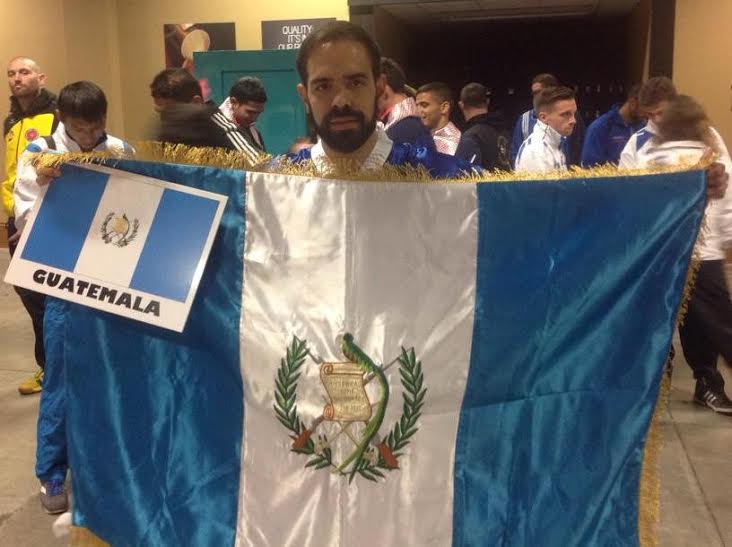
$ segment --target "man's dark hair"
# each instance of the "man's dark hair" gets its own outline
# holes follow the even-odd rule
[[[548,87],[543,89],[535,95],[533,101],[534,111],[538,113],[550,110],[556,102],[564,100],[571,100],[575,99],[575,93],[570,87],[558,86],[556,87]]]
[[[642,86],[641,84],[637,83],[631,86],[628,90],[626,96],[626,101],[632,99],[636,99],[636,101],[639,97],[640,90]]]
[[[238,79],[230,89],[229,96],[235,99],[239,102],[250,102],[265,103],[267,99],[266,91],[263,83],[259,78],[247,76]]]
[[[375,41],[363,28],[353,23],[342,21],[335,21],[312,32],[303,42],[298,52],[296,65],[302,84],[307,86],[308,77],[307,68],[308,60],[315,49],[322,44],[340,41],[354,41],[364,46],[369,57],[373,76],[375,80],[380,74],[381,54]]]
[[[639,90],[638,100],[641,107],[650,107],[656,105],[662,101],[668,101],[677,97],[678,93],[672,81],[668,78],[664,76],[650,78]]]
[[[446,83],[440,82],[430,82],[419,87],[416,94],[425,93],[430,93],[434,95],[439,102],[452,102],[452,92],[450,88]]]
[[[381,73],[385,75],[386,82],[395,93],[406,93],[405,89],[406,81],[406,76],[402,68],[397,62],[390,58],[382,57],[381,60]]]
[[[92,82],[86,81],[79,81],[74,83],[69,84],[62,88],[58,95],[57,104],[58,109],[61,115],[75,118],[79,118],[88,122],[95,122],[99,121],[105,117],[107,113],[107,101],[103,90],[98,86]]]
[[[486,87],[479,83],[474,82],[468,84],[463,87],[460,93],[460,100],[465,107],[474,108],[484,108],[487,106],[488,96],[488,92]]]
[[[558,79],[553,75],[549,73],[542,73],[535,76],[532,80],[531,84],[540,83],[544,87],[557,87],[560,85]]]
[[[200,84],[187,70],[180,68],[169,68],[160,72],[154,77],[150,86],[152,98],[169,99],[177,102],[186,103],[192,102],[194,97],[202,95]]]

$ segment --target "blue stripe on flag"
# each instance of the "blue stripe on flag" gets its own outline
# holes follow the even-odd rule
[[[696,234],[704,211],[704,180],[700,171],[632,179],[478,185],[479,223],[475,317],[470,367],[457,435],[454,482],[453,545],[551,546],[638,545],[638,492],[644,440],[655,403]]]
[[[186,299],[218,206],[218,201],[207,198],[173,190],[166,189],[163,194],[139,260],[130,284],[131,288],[182,302]]]
[[[31,233],[22,253],[23,259],[68,271],[73,271],[85,241],[110,175],[67,165],[62,168],[62,176],[51,183],[38,213]]]
[[[74,525],[87,527],[111,545],[233,546],[237,521],[244,397],[240,366],[239,332],[245,228],[245,173],[241,171],[142,162],[122,161],[113,163],[114,168],[229,196],[224,214],[184,331],[179,333],[71,304],[66,323],[64,362],[67,386],[67,429],[74,441],[68,445],[70,467],[74,468]]]

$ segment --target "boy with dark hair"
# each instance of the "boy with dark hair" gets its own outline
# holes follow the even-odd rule
[[[156,112],[160,114],[161,126],[157,138],[162,141],[202,147],[219,147],[244,152],[251,163],[257,163],[260,158],[260,151],[249,143],[239,131],[237,126],[226,117],[213,103],[204,101],[200,84],[188,71],[178,68],[170,68],[162,71],[156,75],[150,85],[151,94]]]
[[[403,142],[433,148],[434,142],[430,133],[421,121],[415,100],[408,95],[406,87],[406,76],[400,65],[392,59],[384,57],[381,60],[381,71],[386,80],[384,90],[378,99],[379,117],[389,138],[396,142]]]
[[[516,161],[516,170],[521,171],[543,173],[567,169],[567,161],[562,146],[564,139],[571,135],[576,123],[575,115],[577,110],[574,93],[572,89],[565,87],[552,87],[543,89],[534,96],[534,110],[538,116],[532,132],[520,147]]]
[[[60,175],[59,170],[51,168],[35,168],[32,164],[32,158],[38,153],[50,151],[65,152],[109,151],[121,156],[132,154],[132,150],[125,142],[106,133],[107,100],[102,89],[92,82],[80,81],[65,86],[59,93],[57,114],[60,122],[55,132],[49,137],[42,137],[29,144],[18,163],[18,173],[14,193],[16,224],[21,232],[43,185]],[[47,298],[44,320],[44,338],[46,361],[43,387],[39,410],[37,436],[36,475],[41,483],[40,500],[43,508],[47,513],[54,514],[66,511],[69,505],[65,487],[67,468],[65,377],[63,356],[65,319],[69,303],[55,298]]]
[[[452,106],[452,92],[447,84],[440,82],[431,82],[420,87],[417,91],[416,103],[423,123],[430,131],[433,137],[437,151],[454,156],[460,142],[461,132],[449,119]]]

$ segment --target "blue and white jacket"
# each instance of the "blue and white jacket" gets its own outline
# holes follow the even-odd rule
[[[567,169],[567,163],[562,147],[564,139],[558,132],[538,119],[531,134],[522,144],[518,151],[515,170],[518,172],[543,173],[554,171],[563,171]]]
[[[481,169],[464,160],[438,152],[433,148],[418,146],[408,143],[394,143],[382,128],[376,128],[378,138],[373,150],[361,166],[361,171],[376,170],[386,164],[393,165],[409,165],[414,167],[421,166],[425,168],[433,178],[439,179],[459,177],[468,174],[482,171]],[[311,160],[319,172],[326,173],[330,170],[331,164],[320,141],[311,148],[302,150],[296,154],[291,154],[287,156],[291,161],[298,163]]]
[[[591,123],[586,132],[582,150],[581,162],[583,167],[590,167],[607,163],[618,164],[622,150],[635,132],[639,131],[643,126],[643,122],[638,122],[627,124],[619,112],[620,104],[616,104],[610,110]]]
[[[33,207],[40,193],[41,188],[36,181],[37,177],[36,170],[31,161],[35,154],[48,151],[50,148],[45,136],[30,142],[18,161],[17,176],[13,191],[14,203],[15,223],[18,231],[22,230]],[[92,151],[109,151],[121,157],[131,156],[135,153],[133,148],[123,140],[105,133]],[[69,152],[81,152],[81,148],[67,133],[63,124],[59,123],[51,138],[54,145],[54,150],[60,153]]]

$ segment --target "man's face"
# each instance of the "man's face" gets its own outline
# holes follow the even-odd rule
[[[299,83],[298,91],[308,110],[308,115],[317,133],[327,146],[338,152],[346,154],[357,151],[372,135],[376,126],[376,108],[377,96],[383,92],[384,77],[374,80],[372,68],[366,48],[358,42],[347,40],[323,43],[313,51],[307,62],[308,80],[305,85]]]
[[[60,119],[64,126],[67,133],[80,147],[85,152],[92,150],[100,140],[105,133],[106,117],[94,122],[90,122],[81,118],[59,115]]]
[[[657,125],[659,123],[668,104],[668,100],[663,100],[655,104],[648,106],[643,109],[646,116],[648,120]]]
[[[572,99],[560,100],[554,103],[550,111],[539,113],[539,119],[554,129],[562,136],[567,137],[571,135],[576,123],[575,115],[577,110],[576,100]]]
[[[416,102],[422,122],[427,128],[433,131],[442,127],[445,123],[445,121],[449,115],[449,104],[446,100],[441,102],[432,92],[417,93]]]
[[[27,59],[16,59],[10,63],[7,70],[8,82],[10,90],[12,95],[18,98],[25,97],[33,97],[37,95],[45,82],[45,75],[39,72],[37,66],[31,61]]]
[[[235,119],[237,124],[242,127],[247,128],[255,123],[260,114],[264,111],[265,103],[252,101],[237,101],[234,97],[230,97],[230,102]]]

